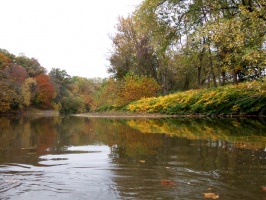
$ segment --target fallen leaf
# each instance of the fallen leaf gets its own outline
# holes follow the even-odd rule
[[[145,163],[145,160],[139,160],[140,163]]]
[[[266,191],[266,186],[261,186],[262,191]]]
[[[161,181],[161,185],[166,186],[173,186],[177,184],[173,181],[164,179],[162,180]]]
[[[202,193],[204,194],[204,198],[214,199],[218,199],[219,197],[219,195],[214,193]]]

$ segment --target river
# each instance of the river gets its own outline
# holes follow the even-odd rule
[[[109,199],[199,199],[218,199],[233,200],[237,199],[258,200],[266,200],[266,119],[226,118],[218,119],[206,118],[202,119],[192,118],[97,118],[75,117],[51,117],[0,117],[0,200],[53,200],[62,199],[66,200]]]

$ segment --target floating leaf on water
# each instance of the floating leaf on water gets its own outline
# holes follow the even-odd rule
[[[174,182],[175,181],[165,179],[162,179],[161,181],[161,185],[166,186],[173,186],[177,184]]]
[[[204,198],[213,199],[218,199],[219,197],[219,195],[214,193],[202,193],[204,194]]]

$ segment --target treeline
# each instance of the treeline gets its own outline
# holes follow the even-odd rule
[[[150,97],[155,96],[161,87],[151,78],[144,76],[126,75],[123,80],[116,80],[112,78],[106,79],[95,78],[91,79],[75,76],[71,77],[66,71],[58,68],[54,68],[48,73],[46,69],[40,65],[37,59],[28,57],[24,55],[16,56],[3,49],[0,49],[0,113],[17,113],[25,111],[29,108],[48,109],[58,110],[60,113],[65,114],[88,112],[92,110],[104,110],[125,105],[132,101],[140,99],[142,97]]]
[[[192,89],[206,87],[216,87],[220,85],[225,85],[229,83],[238,84],[239,82],[255,80],[265,76],[266,58],[266,44],[265,40],[266,28],[266,4],[265,0],[168,0],[144,0],[141,5],[137,8],[133,14],[127,17],[120,17],[116,28],[117,32],[111,38],[113,42],[113,48],[109,56],[110,63],[109,72],[113,74],[117,79],[122,79],[128,73],[133,73],[137,75],[145,75],[154,78],[163,88],[164,94],[174,91]]]
[[[23,55],[16,56],[3,49],[0,49],[0,113],[16,113],[24,111],[31,107],[42,109],[54,109],[58,110],[62,113],[72,113],[89,111],[92,104],[92,95],[99,86],[102,80],[98,79],[90,79],[79,77],[72,77],[64,70],[57,68],[52,69],[48,74],[47,71],[35,58],[28,58],[27,56]]]

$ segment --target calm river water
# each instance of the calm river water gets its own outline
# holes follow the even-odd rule
[[[64,117],[14,118],[0,117],[0,200],[55,200],[120,199],[217,199],[233,200],[237,199],[266,200],[266,119],[201,119],[179,118],[149,119],[141,118],[137,119]]]

